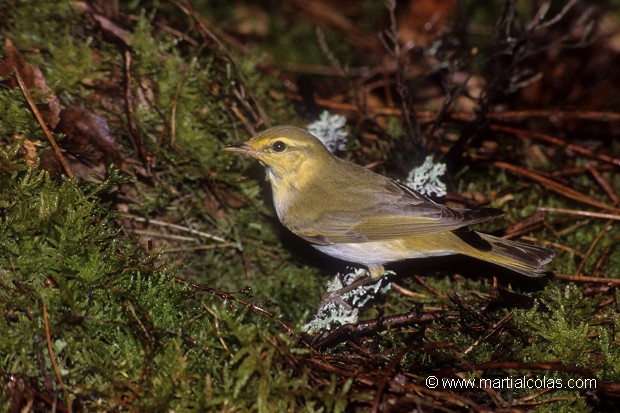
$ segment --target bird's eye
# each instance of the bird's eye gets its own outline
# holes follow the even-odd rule
[[[284,152],[282,151],[286,150],[287,146],[284,142],[278,140],[278,141],[273,142],[271,146],[274,152]]]

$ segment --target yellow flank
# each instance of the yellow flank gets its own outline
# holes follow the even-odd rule
[[[384,274],[383,264],[415,258],[455,254],[461,254],[493,263],[525,275],[535,277],[545,275],[545,266],[553,259],[553,252],[536,246],[502,239],[469,230],[469,225],[494,219],[504,214],[499,210],[490,208],[474,209],[453,209],[437,203],[391,179],[335,157],[318,139],[305,130],[291,126],[279,126],[264,131],[242,145],[224,149],[254,157],[264,165],[271,184],[276,212],[283,225],[321,251],[337,258],[367,266],[372,277],[377,278]]]

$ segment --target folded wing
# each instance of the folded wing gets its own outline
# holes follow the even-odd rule
[[[330,208],[305,228],[300,227],[290,228],[293,232],[311,242],[319,244],[348,243],[368,242],[428,235],[454,230],[474,224],[491,220],[504,215],[502,210],[490,208],[484,208],[476,210],[466,209],[453,209],[436,203],[411,189],[391,180],[386,180],[383,186],[376,188],[364,188],[365,202],[359,202],[365,207],[357,209],[340,211]],[[343,196],[349,195],[356,199],[360,194],[353,194],[349,191],[344,191]]]

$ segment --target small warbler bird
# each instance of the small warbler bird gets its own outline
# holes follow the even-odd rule
[[[366,266],[373,280],[384,275],[384,264],[414,258],[461,254],[492,263],[531,277],[539,277],[545,274],[545,265],[553,259],[553,252],[540,247],[503,239],[470,230],[469,225],[491,220],[503,216],[503,211],[491,208],[473,209],[455,209],[438,204],[421,194],[391,179],[336,157],[314,136],[305,130],[291,126],[277,126],[258,134],[243,145],[225,147],[227,151],[237,152],[256,158],[265,167],[271,184],[276,212],[281,223],[296,235],[308,241],[317,249],[331,256]]]

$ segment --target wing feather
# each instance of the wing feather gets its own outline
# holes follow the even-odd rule
[[[364,188],[365,201],[357,204],[365,206],[351,211],[350,207],[351,203],[347,203],[350,209],[342,210],[328,209],[319,214],[312,222],[301,226],[288,226],[293,232],[309,241],[317,244],[354,243],[423,236],[454,230],[474,224],[491,220],[503,215],[503,211],[491,208],[484,208],[476,210],[466,209],[453,209],[434,202],[410,188],[391,180],[386,179],[382,187],[369,190],[368,186]],[[348,194],[357,199],[359,194],[352,194],[353,189],[349,188],[343,195]]]

